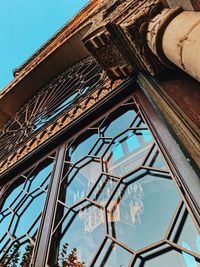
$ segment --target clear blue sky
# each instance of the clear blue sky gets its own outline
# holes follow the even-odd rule
[[[12,70],[20,65],[29,57],[57,31],[61,27],[85,5],[90,1],[87,0],[0,0],[0,90],[4,88],[13,78],[12,74]]]

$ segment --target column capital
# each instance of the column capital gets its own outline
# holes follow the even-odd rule
[[[151,50],[166,67],[175,68],[177,67],[168,59],[163,51],[163,35],[168,25],[176,16],[182,12],[183,12],[181,8],[177,7],[178,8],[171,8],[173,9],[166,8],[162,10],[159,14],[152,19],[150,21],[148,25],[147,34],[147,41],[148,45]]]

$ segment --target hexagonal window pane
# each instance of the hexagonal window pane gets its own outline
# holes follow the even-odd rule
[[[43,208],[44,203],[46,196],[47,195],[43,192],[44,193],[40,193],[37,197],[33,199],[32,196],[30,196],[26,199],[18,211],[14,214],[13,219],[10,230],[12,234],[13,234],[17,237],[19,237],[26,233],[30,228],[33,223],[38,217]]]
[[[41,166],[43,167],[37,168],[32,172],[31,172],[30,176],[27,177],[27,180],[24,189],[25,190],[28,192],[31,192],[35,190],[43,184],[48,178],[49,181],[50,177],[51,171],[53,167],[53,163],[52,160],[48,160],[50,161],[45,163],[48,165],[44,166],[46,165]]]
[[[133,131],[129,130],[124,133],[115,139],[110,146],[110,147],[103,158],[105,171],[106,172],[112,175],[119,177],[123,176],[142,165],[152,145],[150,141],[152,140],[151,135],[148,130],[139,130]]]
[[[101,173],[101,167],[100,160],[96,159],[91,159],[87,158],[72,168],[68,174],[63,182],[63,187],[67,182],[67,188],[66,192],[65,203],[69,206],[71,206],[78,202],[86,197],[99,177]]]
[[[180,196],[173,182],[170,177],[161,173],[150,172],[143,170],[135,173],[126,178],[120,186],[108,207],[108,219],[110,216],[109,229],[109,234],[133,249],[137,250],[149,245],[164,238],[178,204]]]
[[[100,127],[100,133],[102,137],[114,137],[122,132],[128,128],[129,128],[135,117],[137,113],[138,112],[134,110],[133,105],[126,105],[121,107],[120,107],[112,113],[108,115],[108,116]]]
[[[1,203],[0,210],[0,254],[1,252],[0,262],[1,263],[1,259],[6,259],[6,262],[4,266],[16,266],[11,264],[12,260],[7,261],[9,257],[11,258],[18,257],[18,262],[20,265],[20,258],[22,256],[24,244],[28,242],[27,235],[25,240],[23,239],[26,234],[29,234],[30,238],[36,239],[35,238],[39,225],[40,216],[43,209],[44,204],[46,197],[46,191],[43,189],[47,189],[48,183],[48,177],[50,177],[53,166],[54,156],[50,156],[34,167],[27,172],[16,178],[9,186],[5,186],[5,190],[3,196],[5,201]],[[13,244],[14,239],[18,237],[17,244],[19,248],[17,251]],[[32,191],[31,193],[27,193],[26,191]],[[21,252],[20,257],[17,252]],[[42,190],[42,188],[45,184],[45,186]],[[13,250],[14,248],[16,252]]]
[[[53,244],[57,242],[59,243],[59,251],[57,257],[54,258],[55,262],[50,264],[60,264],[64,261],[69,263],[69,255],[75,255],[76,260],[79,264],[83,264],[79,266],[88,266],[92,258],[95,254],[98,248],[104,237],[104,215],[103,210],[95,206],[88,203],[86,203],[79,206],[75,209],[69,212],[68,216],[67,216],[58,230],[53,237]],[[74,261],[70,266],[76,266]],[[52,245],[52,253],[56,253],[55,252]]]
[[[117,267],[124,267],[128,266],[132,256],[132,254],[127,251],[123,248],[117,244],[108,239],[101,252],[94,265],[94,267],[104,266],[107,267],[112,267],[110,266]]]

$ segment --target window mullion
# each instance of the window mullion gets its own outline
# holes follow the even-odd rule
[[[54,215],[56,208],[57,198],[59,187],[60,181],[60,177],[62,170],[65,157],[65,145],[64,145],[58,150],[56,160],[55,167],[51,180],[50,188],[49,189],[46,204],[46,206],[44,210],[43,216],[38,235],[35,251],[35,257],[33,263],[33,267],[38,267],[45,266],[46,257],[51,235],[51,231],[54,217]]]

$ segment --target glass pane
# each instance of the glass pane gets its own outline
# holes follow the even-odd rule
[[[151,259],[145,262],[144,266],[147,267],[167,267],[171,266],[176,267],[199,267],[200,265],[200,263],[192,256],[184,252],[181,253],[177,251],[173,250],[170,251],[165,253],[161,255]]]
[[[80,206],[76,208],[76,210],[71,211],[67,217],[62,224],[60,235],[59,253],[57,261],[60,265],[61,266],[63,259],[67,263],[69,263],[69,255],[75,252],[77,261],[85,265],[82,266],[88,266],[98,247],[102,241],[104,237],[104,215],[103,210],[96,207],[90,204],[91,205],[85,204]],[[55,235],[59,235],[58,231]],[[64,250],[67,252],[63,253],[63,251]],[[71,266],[77,266],[72,264]]]
[[[180,212],[171,236],[170,239],[184,248],[190,251],[197,252],[195,253],[200,254],[200,231],[195,225],[190,215],[186,209],[184,205],[182,205]]]
[[[81,136],[74,141],[70,146],[68,152],[69,159],[67,160],[73,163],[75,163],[82,158],[88,155],[90,151],[98,139],[98,135],[97,130],[95,131],[88,131],[85,136]]]
[[[72,168],[66,178],[63,184],[67,183],[67,188],[65,202],[68,206],[71,206],[82,199],[84,199],[88,194],[97,180],[100,176],[101,172],[101,166],[100,161],[95,159],[92,160],[87,158]]]
[[[116,238],[131,248],[136,250],[144,247],[162,239],[163,239],[172,219],[174,213],[179,202],[179,194],[173,182],[169,176],[165,176],[161,174],[142,170],[132,175],[128,176],[120,186],[108,207],[109,229],[109,234]]]
[[[107,152],[103,158],[105,171],[110,174],[118,177],[122,177],[142,165],[152,145],[151,141],[152,139],[151,134],[146,130],[137,130],[135,131],[128,131],[124,133],[115,139],[111,144]]]
[[[123,131],[130,127],[130,126],[133,121],[135,116],[136,116],[136,112],[133,108],[133,106],[124,106],[117,109],[117,112],[113,113],[107,117],[103,123],[100,128],[100,132],[102,137],[114,137],[119,134]]]
[[[46,197],[46,191],[44,191],[42,187],[44,183],[46,183],[45,190],[48,185],[47,180],[50,176],[53,168],[53,157],[46,159],[38,165],[16,179],[7,189],[4,194],[5,201],[0,210],[0,265],[12,267],[15,266],[26,266],[24,265],[30,263],[31,254],[34,246],[34,242],[39,225],[40,218]]]
[[[100,179],[92,193],[90,197],[91,199],[95,201],[99,204],[103,206],[106,204],[108,199],[115,188],[118,182],[118,180],[110,176],[104,175],[103,174],[100,178]]]
[[[118,245],[110,240],[107,240],[107,241],[94,266],[97,267],[101,266],[108,267],[128,267],[130,261],[132,257],[132,254],[131,254],[123,248]]]
[[[167,171],[168,169],[163,158],[159,152],[155,145],[154,145],[151,152],[143,165],[146,166],[158,169],[165,170]]]

